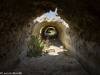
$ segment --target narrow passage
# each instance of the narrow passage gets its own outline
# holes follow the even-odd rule
[[[81,63],[78,63],[76,59],[71,56],[67,50],[63,48],[62,44],[60,42],[57,38],[55,39],[56,38],[53,38],[49,39],[51,44],[49,48],[47,49],[52,51],[47,53],[46,53],[39,57],[27,57],[15,68],[17,69],[13,69],[15,70],[13,71],[22,72],[23,75],[89,75],[82,67],[80,64]]]

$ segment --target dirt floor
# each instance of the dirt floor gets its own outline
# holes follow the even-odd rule
[[[62,45],[58,39],[53,38],[51,39],[50,40],[51,45],[50,46],[47,50],[49,50],[49,52],[47,53],[43,53],[42,56],[38,57],[27,57],[18,65],[16,69],[14,69],[14,71],[21,72],[22,72],[22,75],[89,75],[82,67],[80,64],[81,63],[78,63],[76,59],[71,56],[69,52],[65,49],[64,49]]]

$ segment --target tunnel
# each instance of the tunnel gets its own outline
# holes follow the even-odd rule
[[[64,38],[66,38],[66,28],[69,28],[67,27],[61,23],[57,20],[53,21],[55,19],[53,19],[49,22],[45,20],[40,23],[35,25],[32,32],[32,36],[33,35],[37,36],[35,35],[41,35],[44,40],[46,40],[48,37],[48,36],[44,35],[44,34],[46,30],[47,29],[51,27],[52,29],[52,27],[56,30],[57,34],[58,35],[52,36],[49,35],[49,36],[49,40],[50,38],[53,39],[58,38],[63,44],[64,42]],[[49,18],[48,17],[48,19],[49,19]],[[62,22],[63,22],[63,21],[62,20]]]
[[[27,39],[32,35],[39,35],[39,33],[42,37],[44,36],[43,34],[46,28],[50,27],[54,27],[57,31],[57,36],[61,42],[65,47],[77,61],[81,64],[85,71],[89,73],[91,75],[100,75],[100,31],[99,26],[100,28],[100,0],[95,0],[97,1],[91,0],[82,0],[84,1],[76,0],[64,0],[60,1],[56,0],[15,0],[6,1],[8,0],[2,0],[4,1],[0,1],[0,72],[11,72],[25,57],[27,53],[26,53],[28,49],[27,44]],[[48,12],[50,11],[48,10],[55,11],[55,7],[56,8],[59,10],[57,12],[62,19],[69,25],[69,28],[67,28],[61,23],[57,21],[51,21],[49,22],[44,20],[43,22],[39,23],[34,23],[33,20],[45,13]],[[42,29],[42,33],[40,33],[41,27]]]
[[[45,27],[47,28],[43,28],[42,31],[42,37],[46,38],[49,37],[56,37],[58,35],[57,31],[55,27]]]

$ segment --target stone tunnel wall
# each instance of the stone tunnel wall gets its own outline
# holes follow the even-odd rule
[[[56,21],[55,22],[51,21],[51,22],[44,21],[35,26],[34,27],[32,35],[39,35],[39,34],[42,35],[42,33],[40,34],[40,31],[42,27],[44,28],[50,26],[52,26],[56,28],[58,32],[58,39],[59,37],[60,41],[63,41],[63,39],[66,35],[65,30],[66,32],[66,27],[62,24]]]
[[[77,37],[71,36],[67,34],[66,36],[67,37],[63,39],[66,41],[63,41],[63,43],[69,52],[71,52],[72,55],[82,64],[83,68],[85,68],[86,71],[90,73],[90,75],[100,75],[100,44],[99,46],[96,42],[88,41],[85,40]]]
[[[49,11],[50,9],[53,10],[57,7],[58,7],[58,14],[69,24],[70,28],[71,31],[67,31],[70,32],[65,36],[67,37],[63,39],[67,40],[63,42],[68,50],[70,51],[83,66],[91,75],[100,75],[100,35],[99,37],[100,33],[100,0],[95,0],[97,1],[91,0],[62,0],[62,2],[58,0],[36,0],[38,1],[30,0],[8,0],[4,0],[0,1],[0,71],[11,71],[11,69],[15,67],[19,62],[20,60],[20,56],[19,56],[23,50],[26,46],[26,41],[28,29],[29,29],[30,25],[27,24],[33,15],[33,18],[39,16],[45,12]]]
[[[19,1],[9,0],[11,1],[3,0],[5,1],[0,1],[0,72],[5,71],[3,72],[7,71],[8,72],[13,70],[18,64],[19,62],[20,64],[21,58],[22,60],[24,56],[21,56],[26,54],[23,53],[22,55],[23,49],[25,53],[25,50],[27,50],[27,40],[26,40],[29,33],[29,29],[31,29],[30,26],[31,28],[31,24],[27,24],[30,23],[31,19],[33,20],[33,18],[36,18],[36,14],[35,16],[36,12],[39,17],[44,11],[38,10],[37,10],[34,8],[32,9],[30,5],[31,5],[29,1],[25,1],[26,2],[24,7],[23,2],[23,1]],[[29,9],[27,11],[27,8],[31,8]],[[31,10],[33,10],[33,13],[32,12]],[[42,11],[41,12],[41,13],[38,12]]]
[[[65,10],[61,9],[58,10],[58,14],[60,14],[60,15],[69,25],[70,30],[67,30],[66,33],[66,38],[64,38],[65,42],[64,40],[63,43],[66,47],[72,54],[82,65],[86,70],[87,71],[91,74],[89,75],[100,75],[100,54],[99,56],[100,52],[100,30],[99,32],[100,25],[99,20],[100,22],[100,13],[99,15],[100,9],[100,0],[95,1],[91,0],[87,1],[88,0],[81,1],[77,0],[73,1],[75,0],[66,0],[66,3],[60,3],[59,1],[58,7],[62,5],[63,5],[63,9],[65,6]],[[77,2],[78,1],[80,2]],[[70,8],[67,8],[68,7]],[[63,16],[64,15],[66,16]]]
[[[100,63],[99,59],[100,60],[99,56],[100,58],[99,52],[100,48],[99,44],[98,44],[95,42],[89,41],[83,38],[81,38],[81,35],[78,35],[78,36],[72,33],[75,33],[69,28],[64,27],[63,25],[58,23],[49,22],[43,21],[45,22],[40,23],[35,27],[33,28],[35,28],[33,32],[33,34],[38,35],[40,31],[41,28],[47,26],[51,25],[50,26],[54,25],[58,31],[59,35],[58,33],[58,36],[60,40],[64,45],[69,52],[71,52],[71,53],[82,65],[90,74],[95,75],[95,74],[98,75],[100,74],[99,69],[100,71],[100,65],[99,61]]]
[[[27,49],[27,46],[25,38],[26,39],[27,30],[25,26],[23,26],[18,22],[13,22],[12,20],[14,19],[14,15],[8,16],[6,15],[6,17],[7,19],[3,20],[1,19],[0,35],[0,69],[1,73],[3,71],[11,71],[15,66],[16,68],[16,65],[21,61],[20,58],[21,60],[20,55],[22,52],[22,51]],[[3,17],[5,17],[4,15],[3,15],[2,13]],[[13,17],[13,19],[10,18]],[[7,13],[3,13],[5,14]]]

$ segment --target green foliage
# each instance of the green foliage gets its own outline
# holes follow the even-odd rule
[[[45,42],[44,40],[44,49],[45,49],[49,48],[50,44],[48,38]]]
[[[51,30],[51,34],[53,35],[57,34],[56,30]]]
[[[44,41],[41,40],[41,36],[33,36],[35,35],[31,36],[30,40],[28,41],[28,45],[29,51],[28,52],[28,56],[36,56],[34,57],[38,56],[41,56],[42,51],[44,47]]]

